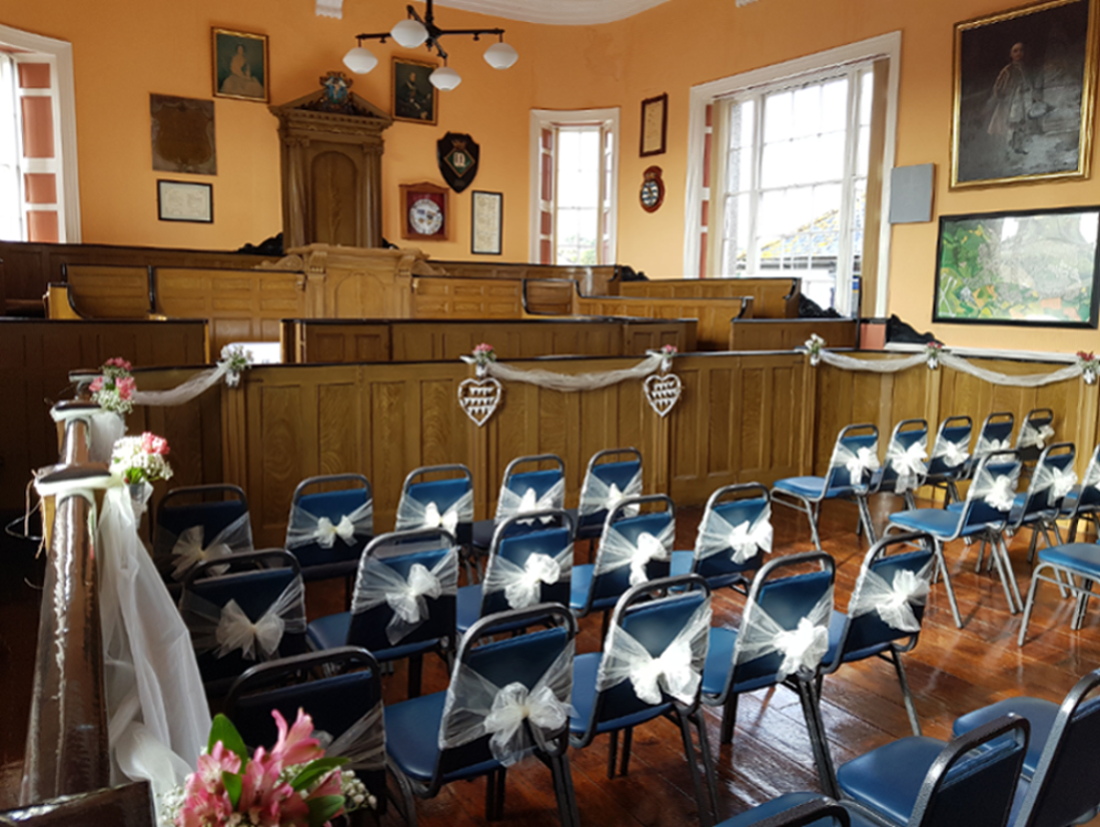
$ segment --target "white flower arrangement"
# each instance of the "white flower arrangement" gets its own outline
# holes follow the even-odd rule
[[[825,340],[815,333],[803,344],[810,358],[810,365],[815,367],[821,362],[821,353],[825,345]]]
[[[219,365],[227,365],[226,384],[231,387],[238,387],[240,380],[241,374],[254,363],[254,356],[252,351],[239,344],[223,346]]]
[[[174,473],[166,458],[170,450],[167,440],[149,432],[145,432],[140,436],[123,437],[115,442],[111,458],[110,467],[111,473],[122,477],[126,483],[133,484],[170,479]]]

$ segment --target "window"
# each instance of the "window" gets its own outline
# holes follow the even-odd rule
[[[885,249],[877,221],[865,246],[865,216],[878,215],[884,194],[882,170],[892,165],[892,142],[884,139],[896,95],[880,94],[890,82],[890,54],[895,36],[889,36],[694,88],[692,94],[692,156],[689,176],[689,219],[684,269],[705,276],[800,276],[803,293],[822,305],[852,316],[859,311],[857,290],[867,264],[873,300],[864,312],[879,312],[884,306]]]
[[[532,110],[532,150],[531,259],[540,263],[588,265],[614,263],[616,253],[615,234],[616,157],[618,124],[618,109],[564,112],[541,110]]]

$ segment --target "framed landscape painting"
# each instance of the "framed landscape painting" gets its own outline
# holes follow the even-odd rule
[[[1096,328],[1098,313],[1098,238],[1100,234],[1100,207],[1078,207],[1062,209],[947,216],[940,217],[933,322],[949,322]]]

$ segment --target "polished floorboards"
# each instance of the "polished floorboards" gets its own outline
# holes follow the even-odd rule
[[[972,709],[1020,693],[1059,701],[1080,676],[1100,665],[1100,608],[1091,610],[1082,631],[1069,630],[1072,601],[1062,600],[1053,586],[1042,587],[1024,648],[1015,643],[1021,617],[1008,612],[1000,582],[992,574],[975,572],[976,547],[950,543],[946,553],[964,622],[962,630],[955,628],[942,586],[932,587],[919,644],[904,659],[925,735],[947,739],[953,718]],[[636,728],[629,776],[606,778],[608,739],[603,736],[588,748],[569,752],[581,819],[591,825],[677,825],[697,823],[696,806],[677,728],[668,721],[658,720]],[[726,817],[785,792],[818,788],[810,747],[797,696],[785,688],[754,692],[741,698],[733,744],[718,748],[718,715],[711,710],[704,713],[717,766],[721,817]],[[25,549],[3,545],[0,616],[0,809],[13,805],[18,792],[37,622],[37,602],[31,586],[39,572]],[[845,666],[824,680],[822,711],[835,764],[911,732],[894,673],[889,663],[873,659]],[[508,770],[503,825],[553,825],[558,823],[550,772],[537,761],[529,760]],[[823,546],[837,562],[836,606],[846,607],[867,544],[854,531],[858,515],[852,504],[830,501],[822,511]],[[460,827],[484,824],[484,779],[446,786],[435,799],[417,802],[423,827]],[[775,555],[809,550],[810,538],[804,516],[778,506],[774,509]],[[310,619],[343,609],[343,587],[333,584],[309,584],[307,598]],[[738,625],[744,598],[726,590],[715,595],[715,623]],[[1020,588],[1025,595],[1030,577],[1026,532],[1009,546]],[[679,515],[677,548],[691,547],[700,511],[684,508]],[[599,649],[600,617],[581,619],[578,652]],[[448,677],[442,665],[430,658],[425,665],[425,691],[443,690]],[[400,701],[406,688],[403,665],[387,680],[387,701]],[[874,504],[879,527],[900,502],[884,496]],[[392,811],[382,823],[401,823]],[[581,544],[576,554],[584,562],[588,552]]]

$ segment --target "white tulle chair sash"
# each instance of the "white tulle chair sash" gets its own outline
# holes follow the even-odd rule
[[[561,509],[564,504],[565,486],[564,479],[560,479],[540,496],[530,487],[522,494],[517,493],[506,486],[502,486],[497,506],[495,519],[498,523],[512,517],[536,511],[542,511],[552,509]],[[547,523],[553,520],[553,517],[543,517],[542,522]]]
[[[1055,503],[1060,502],[1077,484],[1078,479],[1072,465],[1062,469],[1048,463],[1044,463],[1037,468],[1031,483],[1031,489],[1034,494],[1049,490],[1049,499]]]
[[[969,435],[956,441],[941,437],[937,438],[932,454],[932,459],[942,459],[944,464],[950,468],[956,468],[964,464],[970,458],[969,447]]]
[[[695,548],[696,557],[701,560],[720,554],[729,554],[731,560],[736,564],[744,563],[760,552],[770,553],[773,545],[773,531],[770,505],[765,505],[751,522],[746,520],[735,525],[730,523],[722,514],[712,509],[706,512],[699,525]]]
[[[613,524],[603,534],[594,566],[594,576],[600,576],[624,567],[630,566],[629,583],[633,586],[647,581],[645,566],[651,561],[669,561],[675,534],[675,521],[670,519],[656,536],[648,532],[640,532],[636,542],[630,540],[618,531]]]
[[[692,705],[697,698],[707,651],[712,613],[709,595],[696,609],[688,621],[659,656],[655,657],[621,626],[616,624],[611,628],[597,674],[596,687],[599,693],[629,680],[638,698],[647,703],[655,705],[662,703],[663,695],[667,695],[686,705]]]
[[[570,580],[573,562],[573,545],[570,541],[557,555],[531,553],[522,566],[498,554],[490,556],[482,587],[484,596],[503,591],[508,605],[513,609],[526,608],[539,602],[542,584],[550,585]]]
[[[1008,474],[995,474],[990,470],[988,465],[983,467],[976,476],[967,494],[968,500],[981,500],[993,508],[1006,513],[1010,511],[1014,504],[1017,482],[1020,475],[1020,468],[1017,463]]]
[[[468,490],[442,512],[434,501],[424,503],[403,492],[398,507],[395,530],[408,530],[442,528],[453,535],[459,523],[467,523],[473,520],[474,514],[473,491]]]
[[[980,456],[987,454],[1011,450],[1010,440],[1008,438],[1002,439],[990,438],[983,434],[979,436],[975,451],[975,455]]]
[[[625,487],[621,489],[614,483],[609,484],[594,474],[586,475],[580,496],[578,511],[579,515],[585,516],[597,513],[603,510],[610,512],[623,498],[640,496],[643,490],[642,473],[640,467],[638,472],[630,479]],[[632,516],[638,513],[636,507],[628,510],[628,515]]]
[[[364,537],[373,534],[373,501],[368,501],[347,514],[343,515],[335,524],[329,517],[319,517],[297,504],[292,505],[286,539],[286,548],[294,549],[315,543],[325,549],[333,548],[337,538],[347,546],[354,546],[356,536]]]
[[[115,442],[126,434],[126,426],[124,418],[120,414],[110,411],[101,410],[91,415],[87,435],[89,450],[89,460],[95,462],[110,462]]]
[[[204,536],[204,527],[200,525],[189,527],[176,536],[167,531],[165,533],[171,545],[170,558],[173,564],[172,577],[178,581],[183,579],[190,570],[202,562],[228,556],[234,553],[244,552],[253,550],[253,544],[249,514],[245,512],[207,542]],[[225,569],[221,567],[213,567],[213,574],[223,574]]]
[[[878,455],[877,439],[872,445],[859,447],[853,450],[845,444],[839,441],[835,446],[830,463],[830,469],[846,468],[850,476],[849,485],[859,488],[868,486],[865,478],[879,469],[881,465]]]
[[[903,494],[918,487],[920,480],[927,471],[926,461],[927,457],[927,437],[923,436],[907,447],[903,447],[897,442],[892,440],[888,446],[886,458],[887,465],[893,469],[896,475],[895,486],[895,493]]]
[[[775,621],[759,604],[754,602],[747,605],[735,647],[734,662],[737,666],[775,652],[783,656],[777,671],[778,679],[783,680],[792,675],[808,678],[812,676],[829,648],[828,630],[833,606],[833,590],[830,586],[806,616],[800,619],[795,628],[788,630]]]
[[[863,568],[848,606],[849,617],[853,619],[875,611],[883,622],[891,628],[905,632],[914,633],[920,630],[920,624],[913,610],[913,606],[924,606],[929,592],[935,558],[931,557],[919,571],[902,568],[895,570],[890,582],[870,568]]]
[[[285,633],[305,634],[306,622],[303,581],[296,576],[257,621],[252,621],[235,600],[229,600],[222,608],[191,591],[185,591],[181,598],[180,609],[190,629],[195,651],[200,654],[213,652],[218,659],[238,650],[245,660],[268,659],[276,653]]]
[[[1049,424],[1044,424],[1038,427],[1029,421],[1025,421],[1022,425],[1018,443],[1018,447],[1023,448],[1035,447],[1041,450],[1045,447],[1046,443],[1055,436],[1055,429]]]
[[[544,747],[546,735],[559,731],[567,725],[571,713],[572,663],[576,646],[571,640],[530,689],[518,681],[499,687],[463,662],[458,662],[446,697],[438,744],[441,750],[455,748],[489,735],[489,747],[494,758],[505,766],[512,766],[536,746]]]
[[[368,556],[359,571],[351,608],[352,614],[359,614],[384,604],[388,605],[393,612],[386,628],[387,639],[395,646],[428,619],[427,599],[437,599],[443,596],[454,596],[457,592],[459,549],[453,546],[429,569],[421,563],[413,563],[407,578],[377,557]]]
[[[369,772],[384,769],[386,765],[385,750],[386,743],[383,721],[383,705],[380,700],[365,714],[340,735],[326,743],[324,737],[328,733],[313,733],[323,742],[322,747],[328,757],[340,757],[348,759],[347,769]]]

